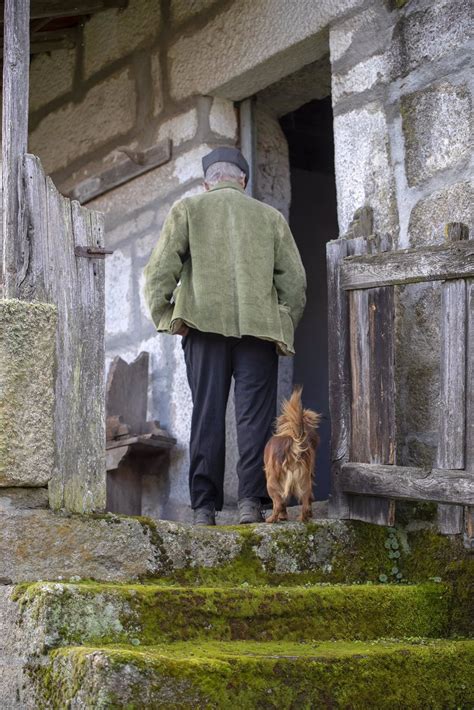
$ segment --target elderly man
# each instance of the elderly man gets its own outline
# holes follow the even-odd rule
[[[215,512],[222,509],[225,456],[225,414],[232,376],[235,382],[235,407],[239,456],[237,468],[240,523],[262,522],[261,503],[268,500],[263,469],[263,450],[270,436],[276,412],[278,353],[292,356],[294,331],[304,309],[306,280],[300,256],[287,223],[278,211],[246,195],[245,188],[249,172],[248,164],[239,150],[221,146],[202,158],[206,192],[180,200],[171,208],[158,242],[145,269],[146,283],[145,292],[152,318],[158,331],[181,335],[193,406],[191,430],[189,485],[195,524],[215,525]]]

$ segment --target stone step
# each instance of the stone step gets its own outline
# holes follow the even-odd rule
[[[474,703],[474,641],[433,641],[418,639],[417,643],[405,641],[349,642],[345,641],[305,643],[211,642],[205,643],[185,642],[138,648],[130,646],[60,648],[52,652],[47,665],[37,669],[35,676],[36,700],[38,707],[110,708],[183,710],[206,708],[228,709],[237,707],[241,710],[260,708],[284,710],[292,708],[348,708],[352,710],[410,708],[437,710],[448,708],[471,708]]]
[[[29,586],[17,599],[21,611],[20,624],[27,637],[35,639],[38,654],[52,648],[66,645],[116,643],[151,644],[167,640],[211,639],[290,640],[299,641],[417,636],[441,638],[449,635],[453,597],[451,589],[443,584],[405,585],[319,585],[308,587],[284,587],[272,588],[243,586],[234,588],[171,587],[147,585],[37,583]]]
[[[243,582],[251,584],[281,584],[378,582],[380,577],[393,581],[398,573],[404,582],[422,582],[434,577],[448,578],[454,561],[465,568],[474,566],[474,559],[463,546],[460,536],[439,536],[429,523],[420,522],[411,527],[384,528],[355,521],[316,520],[308,524],[290,523],[284,524],[205,528],[133,517],[67,515],[44,510],[15,510],[1,513],[0,556],[0,578],[9,579],[14,584],[26,581],[68,579],[79,575],[85,579],[126,582],[134,579],[161,578],[185,585],[214,586],[235,586]]]

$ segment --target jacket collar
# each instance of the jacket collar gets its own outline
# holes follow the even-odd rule
[[[218,183],[213,187],[208,192],[226,188],[236,189],[243,193],[245,192],[244,188],[242,186],[235,182],[231,181],[222,181]]]

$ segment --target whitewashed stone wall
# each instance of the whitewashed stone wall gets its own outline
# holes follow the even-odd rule
[[[328,78],[319,65],[330,43],[340,232],[344,233],[355,210],[366,202],[374,208],[376,231],[390,233],[397,247],[439,242],[445,221],[470,221],[468,114],[470,107],[467,37],[469,0],[385,0],[303,0],[255,2],[251,0],[130,0],[127,9],[96,14],[79,29],[76,49],[35,57],[31,66],[31,151],[38,153],[58,185],[65,191],[121,157],[120,147],[145,148],[167,137],[173,141],[172,161],[93,201],[92,207],[105,211],[107,243],[116,253],[107,261],[107,358],[119,354],[130,360],[143,348],[151,352],[153,374],[150,396],[150,415],[161,420],[178,439],[168,475],[149,484],[144,511],[162,517],[183,517],[187,500],[187,445],[191,407],[178,337],[156,336],[143,303],[142,271],[172,202],[202,189],[200,157],[217,144],[234,144],[239,138],[234,101],[274,87],[280,98],[285,85],[292,105],[297,85],[284,79],[304,66],[302,93],[314,84],[324,96]],[[435,318],[440,291],[436,285],[399,289],[397,382],[400,429],[399,457],[402,462],[424,463],[432,459],[436,429],[437,353],[439,334]],[[290,199],[285,144],[274,117],[263,109],[259,114],[258,195],[287,214]],[[235,441],[229,441],[227,468],[235,466]],[[228,477],[227,500],[235,500],[235,478]]]

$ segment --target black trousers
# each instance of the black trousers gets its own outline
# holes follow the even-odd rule
[[[182,343],[184,352],[188,378],[193,400],[193,411],[191,429],[189,483],[192,509],[214,503],[216,510],[222,510],[225,460],[225,416],[232,375],[235,381],[235,405],[239,459],[237,467],[239,498],[256,497],[264,502],[269,501],[263,467],[263,453],[265,445],[271,435],[276,412],[278,358],[274,343],[252,337],[234,338],[191,330]]]

